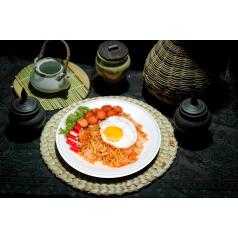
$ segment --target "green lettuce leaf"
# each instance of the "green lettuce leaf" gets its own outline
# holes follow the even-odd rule
[[[92,111],[93,110],[89,108],[84,106],[79,106],[81,107],[78,107],[76,111],[68,116],[65,122],[66,126],[66,128],[64,129],[60,128],[60,130],[59,134],[64,134],[66,136],[73,128],[77,123],[77,120],[80,119],[80,120],[84,118],[84,114],[90,111]]]

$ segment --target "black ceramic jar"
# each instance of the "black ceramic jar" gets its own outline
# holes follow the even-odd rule
[[[173,117],[174,122],[178,130],[183,134],[189,135],[194,134],[200,134],[205,132],[209,127],[211,123],[211,115],[205,103],[201,100],[197,99],[196,92],[194,92],[191,98],[183,100],[176,110]]]
[[[16,99],[12,104],[12,108],[9,115],[9,120],[11,124],[22,130],[26,130],[26,132],[39,130],[43,125],[45,121],[45,111],[38,100],[37,99],[32,97],[28,97],[26,92],[24,88],[21,94],[21,98]]]

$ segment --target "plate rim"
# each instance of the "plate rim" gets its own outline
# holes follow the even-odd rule
[[[141,170],[147,166],[154,159],[158,153],[160,149],[161,143],[161,133],[159,125],[156,121],[154,117],[146,110],[142,107],[141,106],[129,101],[121,99],[113,98],[108,98],[104,99],[100,98],[101,99],[96,99],[88,101],[76,106],[66,113],[61,120],[57,128],[56,135],[56,145],[59,152],[64,161],[72,167],[77,171],[90,176],[101,178],[117,178],[127,176],[135,173]],[[147,114],[153,122],[157,130],[158,138],[156,146],[157,149],[155,149],[152,155],[142,164],[135,169],[129,170],[131,171],[126,171],[121,173],[117,173],[106,175],[104,171],[104,173],[95,173],[84,169],[80,167],[73,162],[69,160],[67,155],[65,155],[62,149],[57,145],[61,144],[59,143],[60,139],[59,130],[62,126],[63,121],[72,111],[81,106],[88,106],[84,104],[95,102],[94,101],[100,102],[101,101],[115,101],[119,102],[121,101],[127,104],[129,104],[141,110],[142,110],[142,112]]]

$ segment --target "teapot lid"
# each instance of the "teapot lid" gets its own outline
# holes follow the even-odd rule
[[[21,93],[21,98],[16,99],[13,103],[12,108],[16,113],[23,114],[28,114],[36,110],[38,110],[38,100],[32,97],[27,97],[27,94],[24,88],[23,89]]]
[[[196,91],[194,91],[191,98],[185,100],[180,103],[179,109],[181,116],[185,119],[189,121],[200,121],[204,120],[207,116],[208,114],[208,110],[206,104],[202,101],[198,99],[197,100],[197,96]]]
[[[111,41],[106,41],[99,45],[98,51],[101,57],[109,61],[113,61],[120,60],[124,58],[128,55],[128,50],[127,46],[123,43],[119,41],[109,40]]]

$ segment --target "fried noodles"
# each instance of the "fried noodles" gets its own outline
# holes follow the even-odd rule
[[[137,130],[137,140],[134,145],[126,149],[116,148],[104,142],[101,137],[99,124],[100,122],[95,125],[89,125],[88,130],[84,130],[80,131],[79,136],[79,141],[82,146],[80,152],[77,153],[87,161],[93,164],[99,162],[103,165],[114,168],[118,168],[134,163],[138,160],[138,156],[142,153],[144,147],[143,144],[148,141],[147,136],[142,130],[142,126],[136,122],[131,118],[129,114],[123,113],[120,116],[124,117],[131,121],[135,126]]]

